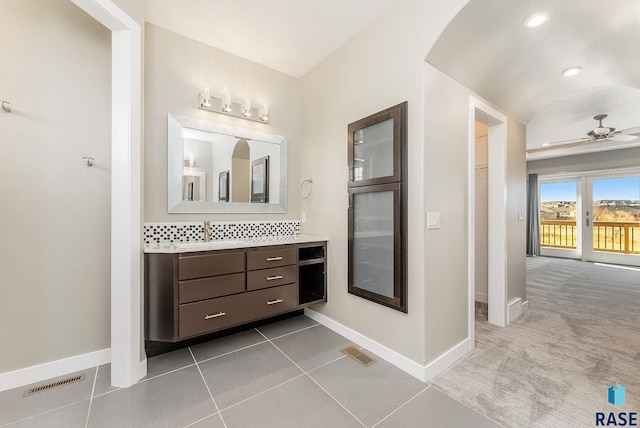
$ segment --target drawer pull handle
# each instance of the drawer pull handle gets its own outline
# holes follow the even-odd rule
[[[273,276],[267,276],[266,279],[267,281],[278,280],[283,278],[283,276],[281,275],[277,275]]]
[[[281,256],[277,256],[279,257],[268,257],[267,256],[266,261],[278,261],[283,260],[283,257]]]
[[[284,301],[281,299],[275,299],[277,300],[267,301],[266,303],[267,305],[271,305],[281,303]]]
[[[224,312],[220,311],[219,313],[213,314],[209,314],[205,315],[204,319],[207,320],[214,318],[225,316],[227,314]]]

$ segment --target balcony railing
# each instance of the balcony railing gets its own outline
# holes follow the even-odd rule
[[[597,221],[593,223],[593,250],[600,251],[628,254],[640,254],[640,222],[605,222]],[[577,244],[577,230],[576,221],[560,221],[542,220],[540,223],[540,240],[541,246],[546,247],[571,249],[575,249]]]

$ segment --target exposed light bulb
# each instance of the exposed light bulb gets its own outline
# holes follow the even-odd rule
[[[260,113],[260,120],[263,122],[268,122],[269,120],[269,115],[268,104],[264,102],[262,110]]]
[[[203,95],[203,101],[202,103],[203,107],[207,108],[211,107],[210,98],[210,89],[208,88],[204,88]]]
[[[225,94],[224,100],[222,108],[222,111],[226,113],[230,113],[232,110],[232,108],[231,97],[229,93]]]
[[[252,114],[251,109],[251,103],[249,98],[246,98],[242,108],[242,116],[246,118],[247,117],[251,117]]]

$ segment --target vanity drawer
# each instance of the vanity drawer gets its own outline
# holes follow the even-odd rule
[[[179,335],[180,339],[211,332],[293,310],[298,307],[298,290],[295,284],[282,286],[197,302],[179,305]]]
[[[292,265],[288,266],[284,266],[247,272],[247,290],[255,290],[282,285],[297,282],[297,265]]]
[[[179,302],[180,304],[224,296],[244,292],[245,290],[245,277],[244,273],[237,273],[235,274],[223,275],[192,280],[180,281],[178,287]]]
[[[178,278],[180,281],[189,279],[200,278],[210,276],[244,272],[244,251],[231,252],[209,253],[204,254],[192,253],[188,255],[182,254],[178,260]]]
[[[297,309],[298,305],[298,289],[297,284],[291,284],[244,293],[247,310],[255,320],[265,318],[282,313]]]
[[[289,265],[297,263],[297,248],[294,246],[285,246],[283,247],[271,248],[263,250],[249,251],[247,253],[247,270],[254,270]]]

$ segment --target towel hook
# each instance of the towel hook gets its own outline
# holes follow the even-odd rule
[[[6,101],[2,100],[1,105],[2,110],[3,110],[8,113],[10,113],[12,110],[9,106],[10,103]]]

